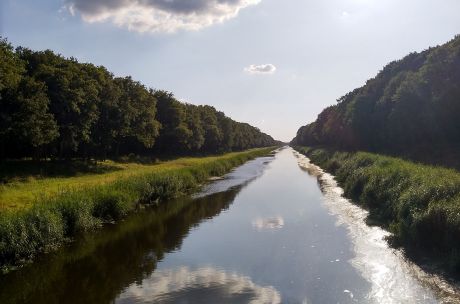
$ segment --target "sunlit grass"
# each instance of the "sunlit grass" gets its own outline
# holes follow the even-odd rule
[[[88,174],[80,176],[55,178],[40,177],[33,179],[24,179],[20,182],[11,181],[3,186],[2,197],[5,207],[0,213],[0,266],[7,270],[9,266],[19,264],[31,258],[38,252],[55,248],[78,233],[96,228],[102,223],[116,221],[122,218],[142,205],[156,204],[178,196],[193,192],[211,176],[219,176],[250,159],[268,154],[274,148],[263,148],[217,156],[198,158],[186,158],[150,165],[144,165],[135,163],[119,164],[109,164],[113,166],[119,166],[118,170],[100,174]]]
[[[151,173],[162,173],[204,164],[218,160],[227,160],[246,152],[235,152],[220,156],[216,156],[188,158],[182,158],[170,161],[152,164],[128,163],[119,163],[111,161],[98,162],[97,166],[103,168],[110,168],[111,172],[97,174],[93,173],[83,173],[79,176],[69,177],[45,177],[33,175],[19,178],[10,178],[10,181],[5,184],[0,185],[0,206],[1,210],[11,210],[28,208],[37,203],[44,202],[64,192],[81,190],[124,180],[132,177],[139,176]]]

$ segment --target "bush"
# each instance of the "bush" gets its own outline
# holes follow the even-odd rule
[[[26,213],[22,213],[0,214],[0,259],[3,265],[11,265],[20,261],[24,261],[32,258],[37,251],[46,251],[55,248],[64,241],[65,227],[63,219],[59,214],[48,208],[38,207],[34,207]]]
[[[135,203],[133,197],[126,192],[121,189],[113,189],[107,187],[96,192],[94,196],[94,204],[92,212],[92,216],[98,219],[105,221],[116,221],[121,219],[126,216],[129,212],[133,210]]]

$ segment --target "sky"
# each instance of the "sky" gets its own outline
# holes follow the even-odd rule
[[[195,104],[210,104],[236,120],[250,123],[279,140],[290,141],[299,127],[315,120],[323,108],[335,103],[338,98],[365,84],[366,80],[375,76],[387,63],[401,58],[409,53],[447,42],[460,32],[460,1],[454,0],[169,0],[0,0],[0,34],[16,46],[24,46],[36,50],[50,49],[63,55],[106,67],[117,76],[130,76],[151,88],[172,91],[179,100]]]

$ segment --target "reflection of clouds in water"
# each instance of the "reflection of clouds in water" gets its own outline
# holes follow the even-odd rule
[[[280,216],[275,216],[277,217],[263,218],[257,218],[252,221],[252,226],[258,230],[279,229],[283,227],[284,225],[284,219]]]
[[[398,303],[433,303],[437,302],[432,291],[427,286],[434,288],[448,302],[458,303],[450,297],[455,294],[445,281],[436,276],[432,276],[424,272],[417,266],[410,262],[406,262],[401,252],[390,248],[385,240],[389,233],[378,227],[370,227],[365,222],[368,212],[343,197],[343,189],[339,187],[333,176],[325,172],[319,167],[311,163],[309,159],[300,153],[295,152],[299,165],[310,174],[317,178],[325,199],[325,204],[331,213],[337,216],[337,224],[346,226],[354,246],[356,257],[351,260],[352,265],[357,268],[372,285],[372,289],[368,297],[372,302],[389,304]]]
[[[152,303],[233,303],[237,302],[258,304],[269,303],[281,303],[281,297],[277,290],[271,286],[264,287],[254,284],[249,277],[241,276],[234,273],[229,273],[209,267],[191,270],[187,267],[179,267],[181,268],[161,270],[154,272],[151,277],[142,282],[142,285],[134,284],[127,288],[117,301],[117,303],[129,303],[133,302]]]

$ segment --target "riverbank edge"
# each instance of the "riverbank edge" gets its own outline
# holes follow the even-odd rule
[[[295,150],[307,156],[312,162],[334,176],[338,183],[344,189],[344,196],[369,211],[367,221],[368,225],[377,225],[389,231],[391,235],[388,239],[390,245],[403,249],[406,255],[424,266],[426,270],[447,275],[458,279],[460,272],[460,174],[457,170],[436,167],[415,163],[397,158],[365,152],[348,152],[336,151],[322,148],[293,146]]]
[[[54,250],[63,244],[72,240],[78,233],[86,233],[100,227],[105,223],[119,221],[142,207],[166,201],[173,198],[189,194],[195,191],[212,176],[220,176],[252,159],[266,155],[273,151],[277,147],[268,147],[239,152],[231,156],[224,154],[213,160],[195,165],[163,172],[154,172],[128,177],[109,184],[95,186],[89,189],[64,191],[58,196],[37,202],[29,209],[5,212],[0,213],[0,268],[4,274],[32,260],[37,254]]]

